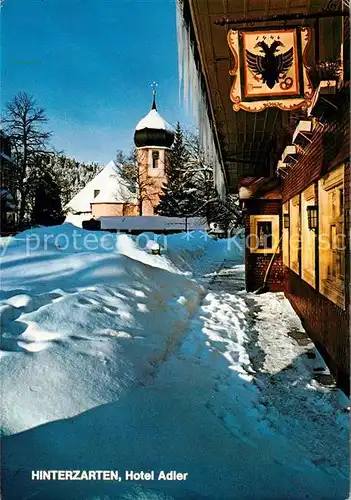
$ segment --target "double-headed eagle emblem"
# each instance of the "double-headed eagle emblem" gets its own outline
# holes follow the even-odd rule
[[[249,69],[256,75],[261,77],[263,83],[266,83],[271,90],[287,72],[291,68],[293,61],[293,47],[284,53],[282,53],[275,55],[279,46],[283,46],[282,42],[276,40],[269,46],[263,41],[258,42],[255,47],[261,47],[261,52],[265,55],[256,55],[247,50],[246,51],[246,58]]]

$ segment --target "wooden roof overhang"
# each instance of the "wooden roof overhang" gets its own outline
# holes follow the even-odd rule
[[[280,139],[284,130],[289,129],[289,120],[294,117],[295,123],[304,116],[304,112],[298,111],[292,112],[282,111],[278,108],[269,108],[260,112],[234,111],[229,97],[233,78],[230,73],[234,66],[233,58],[227,42],[227,34],[230,29],[253,28],[247,24],[218,26],[214,23],[220,19],[254,18],[271,15],[294,13],[316,13],[328,9],[341,9],[341,2],[330,0],[182,0],[184,10],[187,14],[193,37],[194,49],[198,57],[198,66],[202,74],[204,86],[207,97],[209,113],[217,145],[220,150],[227,181],[228,192],[237,192],[239,178],[255,175],[274,176],[276,165],[269,164],[268,159],[272,151],[281,148]],[[333,32],[331,23],[336,19],[330,18],[320,28],[320,38],[327,39]],[[285,21],[283,26],[314,25],[313,19],[301,19],[292,21]],[[255,24],[255,28],[282,27],[283,22],[275,21]]]

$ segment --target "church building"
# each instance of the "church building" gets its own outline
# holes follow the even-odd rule
[[[159,203],[163,187],[166,182],[166,168],[169,161],[169,152],[174,139],[174,134],[172,128],[157,111],[156,102],[156,91],[154,88],[152,107],[148,114],[140,120],[136,127],[134,135],[134,141],[136,149],[136,166],[138,170],[136,193],[131,193],[113,161],[109,162],[80,192],[75,195],[65,208],[69,211],[65,221],[81,226],[83,222],[92,219],[96,220],[102,217],[147,216],[156,216],[156,209]]]
[[[169,159],[169,151],[172,145],[174,138],[174,134],[171,127],[161,116],[157,111],[155,90],[154,89],[152,109],[137,125],[134,135],[134,141],[136,148],[139,173],[139,185],[140,215],[156,215],[155,210],[159,203],[163,187],[166,182],[166,170]]]

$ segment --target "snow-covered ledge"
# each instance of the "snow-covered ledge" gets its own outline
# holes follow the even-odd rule
[[[282,163],[289,163],[291,158],[294,159],[296,158],[294,157],[298,154],[297,149],[295,145],[287,145],[283,152],[281,159]]]
[[[276,171],[277,175],[284,178],[287,174],[289,169],[289,165],[281,160],[279,160],[277,164]]]
[[[248,187],[244,186],[241,186],[239,189],[239,199],[244,200],[244,199],[248,199],[252,196],[253,192],[253,190]]]
[[[304,120],[300,120],[294,132],[292,140],[293,144],[296,144],[302,146],[306,144],[306,142],[311,142],[310,137],[309,137],[312,132],[312,121]]]
[[[279,160],[277,164],[277,170],[286,170],[288,168],[288,164],[286,163],[281,160]]]

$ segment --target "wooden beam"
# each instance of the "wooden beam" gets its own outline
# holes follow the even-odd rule
[[[214,21],[214,24],[221,26],[232,25],[251,24],[250,29],[252,29],[252,24],[256,23],[279,22],[294,21],[301,20],[316,19],[338,17],[349,17],[349,11],[345,10],[326,10],[321,12],[309,13],[299,13],[279,14],[256,17],[245,17],[236,19],[224,18],[218,19]]]

